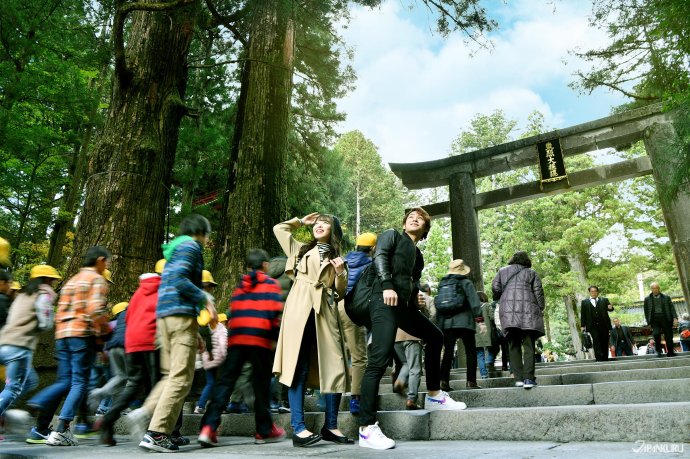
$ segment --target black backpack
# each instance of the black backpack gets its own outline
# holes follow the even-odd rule
[[[466,309],[466,304],[464,292],[460,287],[461,280],[453,277],[445,277],[440,281],[439,286],[438,293],[434,301],[434,305],[438,314],[446,318],[452,317]]]
[[[369,303],[371,300],[373,288],[376,278],[376,271],[372,262],[362,270],[359,277],[353,287],[347,294],[344,299],[345,303],[345,310],[349,318],[358,326],[364,326],[371,330],[371,320],[369,310]]]

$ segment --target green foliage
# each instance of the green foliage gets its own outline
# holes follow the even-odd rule
[[[578,79],[572,86],[590,94],[595,88],[605,88],[619,92],[631,98],[632,102],[628,107],[654,102],[663,101],[669,110],[676,110],[676,130],[679,135],[675,147],[683,159],[670,180],[668,196],[661,196],[665,200],[671,200],[681,189],[687,191],[690,181],[690,66],[688,59],[690,52],[690,39],[687,32],[690,28],[690,2],[683,0],[602,0],[594,2],[590,21],[593,26],[603,29],[608,33],[609,43],[601,48],[574,53],[592,64],[590,71],[577,73]]]
[[[97,33],[100,18],[89,11],[90,4],[79,0],[47,1],[29,0],[24,1],[8,0],[0,3],[0,41],[2,48],[0,55],[0,165],[4,173],[0,175],[0,234],[13,242],[15,266],[41,261],[42,252],[30,248],[43,244],[65,186],[71,158],[79,148],[86,127],[99,123],[98,117],[87,116],[97,103],[97,96],[91,88],[91,81],[98,72],[104,55]],[[32,244],[25,252],[21,247],[26,241]]]

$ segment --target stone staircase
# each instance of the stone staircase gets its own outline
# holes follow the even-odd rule
[[[465,389],[465,370],[456,368],[451,374],[451,396],[468,404],[468,410],[437,412],[404,410],[405,398],[393,393],[390,377],[383,378],[380,389],[378,419],[384,433],[397,440],[480,440],[569,442],[574,441],[609,441],[690,442],[690,353],[681,353],[672,358],[651,356],[622,357],[608,362],[580,361],[537,364],[537,379],[539,386],[530,390],[516,387],[506,372],[496,372],[497,377],[477,381],[483,389]],[[224,416],[218,435],[227,436],[254,436],[254,414],[229,414]],[[324,421],[324,413],[319,411],[316,397],[307,397],[305,401],[306,426],[313,431],[319,431]],[[349,397],[344,395],[338,423],[342,431],[354,438],[357,434],[357,419],[348,412]],[[198,434],[201,415],[186,414],[182,433],[194,437]],[[275,422],[291,432],[289,414],[274,415]],[[423,378],[420,390],[420,406],[424,399],[426,386]],[[117,429],[124,433],[123,424]]]

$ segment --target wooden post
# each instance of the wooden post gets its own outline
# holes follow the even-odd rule
[[[453,254],[454,259],[461,258],[471,269],[469,277],[473,282],[477,290],[484,290],[482,269],[478,217],[475,207],[475,186],[474,177],[469,172],[462,172],[451,175],[449,182],[449,191],[451,226]]]
[[[672,121],[656,123],[645,130],[644,144],[653,166],[653,174],[658,192],[665,222],[672,246],[680,282],[686,302],[690,305],[690,218],[690,190],[686,187],[680,189],[677,195],[673,197],[669,196],[668,187],[668,179],[676,168],[682,167],[682,155],[675,143],[678,139]],[[649,286],[645,286],[647,290],[649,293]]]

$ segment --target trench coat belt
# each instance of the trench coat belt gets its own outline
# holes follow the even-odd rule
[[[313,287],[314,291],[311,292],[312,300],[312,306],[316,314],[319,314],[322,300],[323,291],[326,290],[327,294],[330,294],[331,289],[326,286],[322,281],[315,281],[304,275],[300,272],[296,277],[296,281],[298,278],[299,280],[309,284]]]

